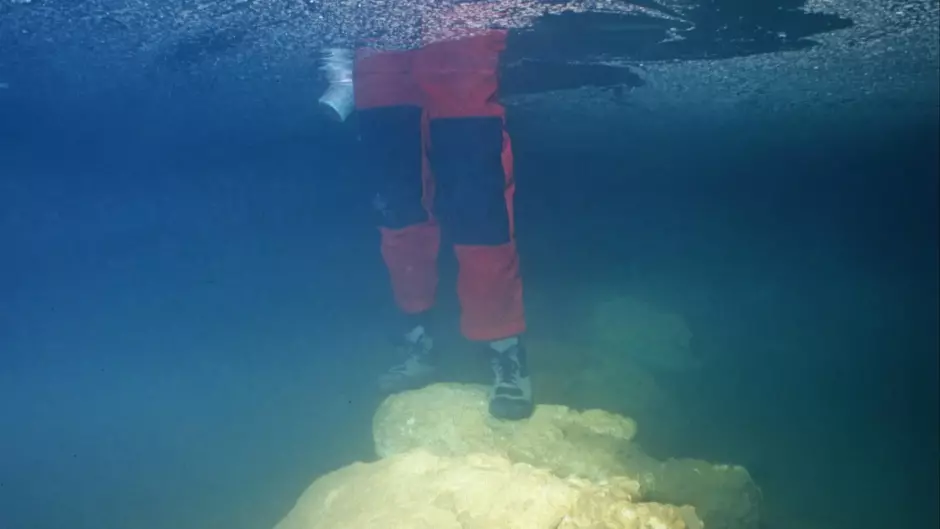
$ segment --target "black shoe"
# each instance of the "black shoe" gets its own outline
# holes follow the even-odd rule
[[[420,388],[432,382],[436,373],[437,363],[432,338],[420,324],[404,335],[400,337],[400,343],[395,347],[403,361],[391,367],[379,377],[378,382],[379,388],[384,392],[391,393]]]
[[[489,345],[494,354],[491,363],[495,377],[489,403],[489,411],[492,416],[498,419],[511,420],[518,420],[525,419],[531,416],[534,410],[531,381],[526,359],[526,353],[523,343],[518,336],[492,342]]]

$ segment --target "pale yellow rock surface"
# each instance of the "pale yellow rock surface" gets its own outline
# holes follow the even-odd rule
[[[302,494],[296,506],[274,529],[701,529],[702,525],[692,508],[632,502],[634,485],[630,480],[618,479],[597,483],[572,478],[562,479],[545,470],[513,462],[499,455],[475,454],[457,457],[443,457],[419,449],[392,456],[374,463],[357,463],[328,474],[317,480]]]
[[[503,455],[517,462],[522,462],[548,469],[560,476],[574,475],[594,480],[627,475],[619,459],[636,433],[636,423],[630,419],[599,410],[579,412],[559,405],[538,405],[531,419],[517,422],[500,421],[491,418],[487,410],[488,390],[482,386],[458,384],[436,384],[420,390],[389,396],[378,409],[373,419],[373,432],[377,454],[382,458],[421,447],[439,455],[450,456],[480,453]]]
[[[560,477],[575,476],[595,481],[618,477],[633,480],[635,492],[642,498],[678,505],[691,504],[708,526],[723,529],[756,529],[759,525],[762,500],[760,490],[743,467],[713,464],[703,461],[683,459],[660,461],[649,456],[631,442],[636,433],[636,424],[630,419],[599,410],[580,412],[556,405],[538,405],[532,419],[516,422],[493,420],[487,410],[488,389],[482,386],[459,384],[437,384],[422,389],[389,396],[380,407],[373,418],[373,435],[378,456],[386,457],[420,448],[442,456],[460,456],[476,453],[492,454],[548,470]]]

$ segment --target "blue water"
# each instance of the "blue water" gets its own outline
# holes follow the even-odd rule
[[[160,140],[123,147],[114,131],[72,148],[67,127],[43,143],[35,134],[0,141],[0,433],[0,527],[7,529],[255,529],[273,526],[316,475],[371,456],[370,418],[378,401],[371,382],[387,360],[375,345],[390,312],[388,288],[368,210],[370,195],[356,178],[351,132],[313,123],[307,137],[269,131],[258,146],[246,132],[237,144]],[[779,130],[745,157],[733,149],[751,131],[726,129],[647,137],[635,150],[614,140],[566,154],[566,146],[526,142],[525,129],[539,124],[530,115],[517,127],[518,223],[524,273],[532,298],[551,304],[556,292],[603,282],[624,287],[686,316],[709,367],[682,385],[668,385],[698,431],[650,448],[658,456],[696,457],[746,464],[765,492],[769,529],[937,526],[937,124],[912,122],[885,139],[874,122],[869,133],[826,131],[831,143],[804,141],[810,130]],[[531,312],[549,317],[579,318],[558,306],[539,306]],[[532,334],[550,338],[550,325],[533,319]],[[452,311],[453,291],[444,288],[442,306]],[[453,263],[444,256],[445,280]]]

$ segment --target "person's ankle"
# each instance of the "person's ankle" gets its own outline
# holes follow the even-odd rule
[[[517,335],[496,340],[488,341],[489,348],[499,354],[505,353],[519,346],[521,338]]]

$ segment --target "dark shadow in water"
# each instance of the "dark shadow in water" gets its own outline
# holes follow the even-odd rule
[[[505,93],[534,93],[585,86],[640,86],[643,80],[625,68],[599,65],[598,61],[622,61],[628,64],[646,61],[710,60],[806,49],[817,45],[811,37],[853,26],[852,21],[835,15],[803,12],[805,2],[788,0],[761,2],[714,0],[700,3],[680,16],[654,3],[635,2],[672,18],[668,19],[642,13],[628,15],[599,13],[567,14],[541,18],[531,29],[513,32],[505,57],[507,85]]]

